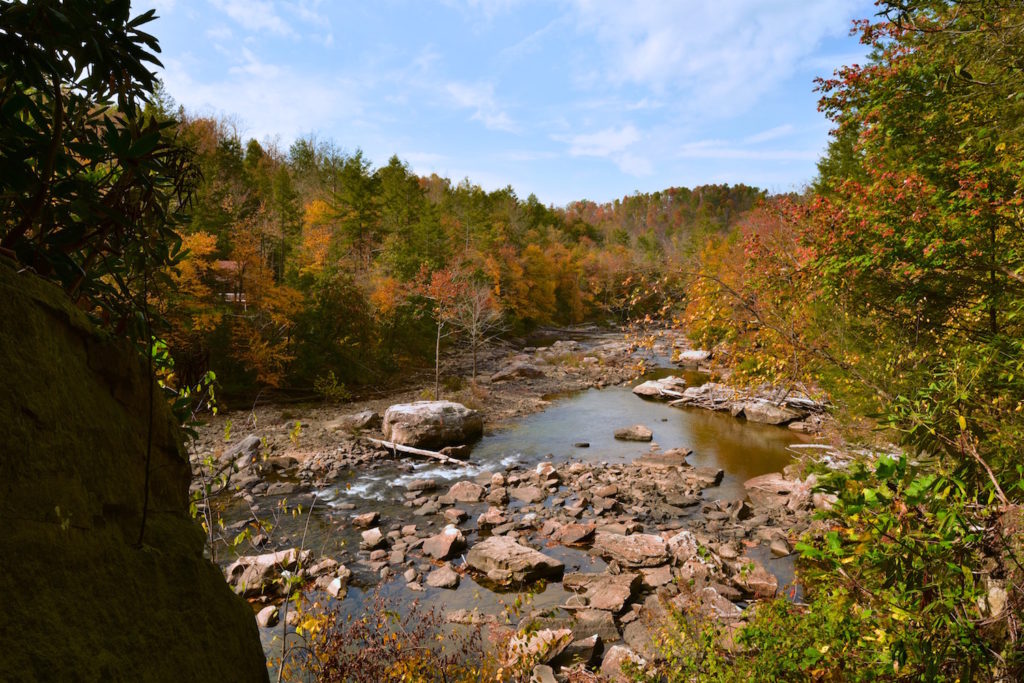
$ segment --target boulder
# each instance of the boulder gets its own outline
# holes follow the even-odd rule
[[[458,403],[447,401],[418,401],[412,403],[391,405],[387,410],[383,418],[383,430],[385,439],[401,444],[420,448],[437,449],[445,446],[463,444],[479,438],[483,432],[483,420],[481,414]]]
[[[552,537],[554,541],[562,545],[570,546],[588,544],[593,538],[596,527],[592,524],[588,524],[570,523],[563,526],[556,531]]]
[[[633,388],[633,393],[644,398],[661,399],[665,400],[681,398],[686,387],[686,383],[684,379],[672,376],[656,380],[649,380],[642,383]]]
[[[648,534],[639,534],[623,535],[614,533],[598,532],[595,537],[593,551],[607,560],[615,560],[621,566],[634,568],[647,567],[655,567],[666,563],[669,559],[669,552],[665,540],[659,536]]]
[[[525,486],[513,488],[509,491],[509,495],[514,498],[528,504],[544,501],[547,497],[547,492],[539,487],[535,486]]]
[[[360,547],[366,550],[373,550],[378,549],[386,544],[386,538],[378,527],[376,527],[362,532],[361,537]]]
[[[755,399],[742,402],[736,415],[742,414],[748,421],[752,422],[775,425],[781,425],[804,417],[807,413],[797,411],[787,407],[774,404],[766,400]]]
[[[261,628],[267,628],[275,626],[279,621],[279,614],[278,607],[273,604],[262,609],[257,613],[256,618],[257,625]]]
[[[485,492],[484,487],[469,481],[460,481],[452,485],[448,492],[447,496],[454,502],[470,503],[477,502],[483,499]]]
[[[466,543],[465,538],[460,530],[453,525],[448,525],[439,533],[426,539],[422,545],[422,549],[425,554],[435,559],[446,559],[466,547]]]
[[[267,668],[253,609],[227,586],[222,571],[204,555],[205,535],[189,510],[191,471],[185,437],[142,353],[115,331],[98,329],[64,291],[34,274],[33,269],[0,256],[0,375],[4,378],[0,399],[0,558],[0,588],[5,596],[5,626],[1,627],[0,681],[68,680],[115,681],[267,680]],[[259,438],[254,436],[238,454],[236,461],[259,454]]]
[[[539,378],[544,376],[544,372],[538,367],[528,362],[522,361],[518,361],[510,364],[500,370],[490,377],[492,382],[498,382],[518,378]]]
[[[689,349],[685,350],[677,350],[675,354],[675,362],[683,367],[696,368],[710,360],[712,356],[711,352],[706,350],[694,349]]]
[[[460,577],[458,573],[454,571],[449,564],[444,564],[427,575],[426,581],[427,585],[437,588],[453,589],[457,588],[460,582]]]
[[[751,502],[755,508],[776,509],[786,507],[794,493],[800,489],[800,482],[787,479],[778,473],[770,473],[752,478],[744,482],[744,487]]]
[[[380,518],[379,512],[374,511],[363,514],[354,517],[352,523],[355,528],[364,529],[370,528],[377,524]]]
[[[242,556],[225,569],[225,577],[236,593],[245,597],[255,597],[266,594],[271,595],[279,594],[281,586],[274,582],[285,572],[295,572],[301,563],[305,563],[311,555],[310,550],[299,551],[298,547],[284,550],[252,556]]]
[[[358,412],[344,415],[324,425],[328,430],[349,432],[378,429],[382,426],[382,417],[376,411],[370,410],[366,410]]]
[[[259,454],[262,441],[261,438],[255,435],[248,435],[238,443],[234,444],[225,450],[218,459],[221,464],[234,462],[236,466],[240,468],[248,466],[256,459]]]
[[[611,683],[630,683],[636,679],[624,670],[626,664],[630,663],[641,669],[647,665],[645,660],[628,647],[619,645],[615,645],[608,649],[603,658],[600,673]]]
[[[564,571],[564,564],[533,549],[523,545],[506,536],[492,536],[478,543],[471,548],[466,559],[468,565],[475,570],[484,574],[492,581],[500,583],[514,582],[527,583],[540,579],[560,579]]]
[[[622,611],[641,587],[641,579],[639,574],[625,572],[617,575],[598,573],[571,573],[564,576],[563,583],[563,589],[583,595],[587,602],[587,606],[593,609],[606,610],[616,614]]]
[[[614,433],[614,438],[620,440],[644,442],[650,442],[653,438],[653,432],[648,427],[638,424],[633,426],[617,429]]]

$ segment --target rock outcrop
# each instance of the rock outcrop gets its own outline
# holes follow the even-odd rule
[[[204,534],[188,513],[190,472],[180,432],[142,358],[128,343],[113,340],[95,329],[58,289],[27,273],[17,273],[10,261],[0,260],[0,370],[5,381],[0,400],[0,514],[4,527],[0,537],[0,590],[7,597],[0,680],[209,681],[266,681],[267,671],[253,610],[230,590],[218,568],[203,557]],[[146,453],[151,434],[146,525],[139,544],[147,479]],[[152,416],[147,409],[151,393],[154,397]]]

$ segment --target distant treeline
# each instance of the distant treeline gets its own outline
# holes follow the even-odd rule
[[[173,284],[157,297],[160,311],[171,325],[165,335],[180,380],[189,384],[211,368],[228,387],[312,387],[328,378],[350,385],[378,380],[399,369],[426,364],[434,355],[437,318],[445,304],[435,292],[439,275],[459,285],[452,297],[473,290],[479,307],[511,334],[541,325],[615,321],[662,311],[678,287],[679,269],[706,235],[725,233],[765,195],[748,186],[715,185],[631,195],[604,205],[582,200],[561,208],[544,205],[533,195],[521,200],[510,186],[489,193],[467,179],[455,184],[447,178],[418,176],[396,156],[378,169],[358,150],[351,154],[311,137],[298,140],[286,151],[242,140],[226,121],[171,112],[164,96],[155,106],[158,117],[176,118],[180,143],[192,150],[202,175],[181,231],[187,255],[171,274]]]

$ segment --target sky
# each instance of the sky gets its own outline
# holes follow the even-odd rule
[[[329,140],[348,154],[360,149],[378,166],[395,153],[418,174],[436,173],[457,182],[465,177],[491,191],[510,184],[523,199],[533,192],[543,203],[562,206],[579,198],[603,202],[641,191],[714,183],[747,183],[775,192],[799,190],[812,180],[831,125],[817,110],[814,77],[829,76],[841,65],[864,61],[865,50],[849,32],[852,19],[872,17],[874,0],[414,0],[151,0],[133,5],[136,14],[154,6],[160,18],[148,26],[162,48],[160,76],[171,96],[193,114],[232,117],[241,136],[275,144],[284,152],[300,136]]]

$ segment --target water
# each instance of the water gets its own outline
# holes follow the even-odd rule
[[[785,428],[755,424],[703,409],[681,409],[636,397],[630,388],[641,381],[673,374],[684,376],[690,386],[706,382],[704,375],[657,367],[632,385],[587,391],[553,398],[547,410],[517,420],[513,425],[484,437],[475,447],[467,465],[454,467],[417,459],[385,459],[365,471],[354,472],[318,494],[317,507],[307,523],[302,516],[280,518],[278,532],[290,537],[286,543],[298,544],[301,540],[319,556],[337,557],[354,571],[353,586],[340,606],[342,614],[360,614],[380,578],[361,563],[354,562],[360,533],[350,526],[350,517],[369,510],[380,511],[382,531],[412,522],[425,530],[440,529],[445,523],[415,516],[404,504],[405,485],[418,478],[435,478],[443,492],[448,482],[486,478],[513,465],[529,468],[542,461],[626,463],[649,451],[652,444],[614,440],[613,433],[618,428],[640,423],[650,427],[660,449],[687,448],[693,451],[687,460],[695,466],[721,468],[726,473],[720,486],[703,491],[707,500],[744,498],[743,481],[755,476],[780,470],[793,460],[787,446],[803,439]],[[400,604],[418,599],[425,607],[446,610],[478,608],[483,613],[501,613],[514,597],[481,585],[466,575],[456,591],[426,588],[424,592],[409,592],[401,578],[380,588]],[[605,564],[584,550],[550,546],[542,550],[566,563],[566,571],[601,571]],[[558,583],[531,589],[531,609],[555,608],[570,597]],[[793,558],[772,559],[766,549],[759,556],[780,579],[780,587],[793,580]],[[488,503],[459,504],[470,516],[461,526],[472,544],[476,517],[488,508]],[[354,510],[338,509],[343,502],[356,504]],[[265,646],[270,647],[271,632],[264,630]],[[575,447],[576,442],[589,442],[589,448]],[[465,561],[460,556],[451,563],[457,567]],[[514,500],[509,510],[520,506]]]

